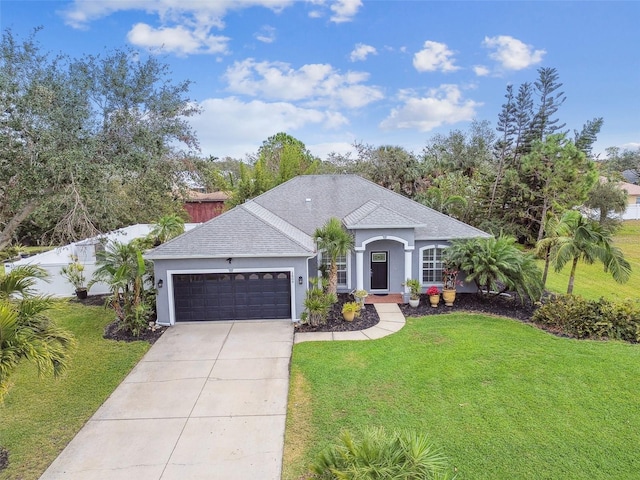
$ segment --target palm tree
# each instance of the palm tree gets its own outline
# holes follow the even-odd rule
[[[162,216],[151,230],[150,234],[155,240],[158,245],[167,241],[184,233],[184,221],[176,214]]]
[[[592,264],[599,260],[603,264],[606,272],[610,272],[614,280],[619,283],[625,283],[630,278],[631,268],[629,262],[625,259],[621,250],[613,245],[613,240],[609,231],[596,222],[586,218],[576,211],[567,211],[562,217],[557,228],[558,235],[557,244],[552,251],[552,260],[556,272],[560,272],[566,264],[571,262],[571,268],[567,290],[567,294],[572,294],[573,290],[577,265],[580,260],[588,264]]]
[[[545,262],[542,278],[542,287],[544,289],[548,275],[549,268],[551,261],[551,252],[558,242],[558,234],[557,229],[559,220],[555,215],[549,214],[544,223],[544,232],[545,238],[544,238],[536,243],[535,253],[540,257],[544,258]]]
[[[133,242],[127,244],[115,241],[103,251],[97,254],[97,267],[89,286],[100,281],[108,284],[111,291],[110,303],[113,308],[120,323],[120,327],[134,335],[138,335],[145,326],[151,309],[150,286],[144,284],[153,284],[152,276],[148,273],[152,271],[151,264],[143,259],[142,253]]]
[[[17,366],[23,359],[35,363],[40,373],[58,376],[66,370],[70,352],[75,343],[73,336],[68,332],[58,327],[45,313],[53,307],[53,298],[46,296],[33,296],[32,287],[36,279],[46,277],[44,271],[37,267],[18,267],[0,278],[0,401],[2,401],[8,390],[10,377]]]
[[[480,292],[486,295],[491,293],[498,294],[508,291],[515,291],[523,298],[527,297],[532,301],[539,300],[542,291],[541,274],[535,262],[533,255],[522,253],[516,245],[514,238],[501,235],[497,238],[491,237],[466,240],[454,240],[444,253],[443,263],[467,274],[465,281],[471,281],[475,282]]]
[[[329,259],[329,284],[327,290],[329,294],[337,294],[337,261],[339,257],[347,254],[353,247],[353,238],[347,231],[342,228],[341,221],[337,218],[331,217],[324,226],[316,229],[314,233],[314,239],[316,242],[318,250],[323,252],[323,255]]]

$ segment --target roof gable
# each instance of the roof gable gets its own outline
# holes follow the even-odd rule
[[[239,206],[150,251],[146,256],[150,259],[173,258],[215,258],[253,256],[267,257],[272,256],[308,256],[313,254],[315,250],[312,240],[301,241],[299,236],[287,234],[286,228],[279,228],[275,222],[270,222],[243,206]]]

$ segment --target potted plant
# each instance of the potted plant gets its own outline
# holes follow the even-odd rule
[[[365,290],[357,290],[353,293],[354,297],[361,307],[361,309],[364,305],[365,299],[368,295],[368,292]]]
[[[409,288],[410,292],[410,296],[409,303],[414,308],[419,305],[421,285],[419,280],[415,279],[407,279],[403,285]]]
[[[453,306],[453,302],[455,301],[458,269],[454,267],[445,266],[443,270],[443,289],[442,296],[446,306]]]
[[[439,289],[435,286],[432,286],[427,289],[426,293],[429,297],[429,300],[432,307],[435,308],[438,306],[440,299],[440,293]]]
[[[342,311],[343,316],[346,321],[354,321],[355,316],[359,314],[361,307],[358,302],[347,302],[343,304]]]
[[[71,255],[71,263],[65,267],[62,268],[60,272],[67,280],[70,283],[74,286],[76,295],[78,299],[83,299],[87,298],[88,292],[85,284],[84,265],[81,263],[76,255]]]

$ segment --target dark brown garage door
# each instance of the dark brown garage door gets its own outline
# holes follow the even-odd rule
[[[203,321],[257,319],[290,319],[291,313],[290,272],[257,272],[250,273],[173,274],[175,317],[176,321]]]

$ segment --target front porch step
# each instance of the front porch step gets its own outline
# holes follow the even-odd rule
[[[365,304],[381,304],[388,303],[403,304],[403,294],[393,294],[381,295],[369,294],[365,299]]]

